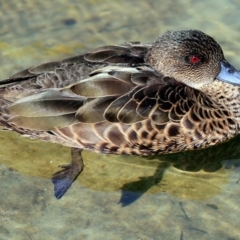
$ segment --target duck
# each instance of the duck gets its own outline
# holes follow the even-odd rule
[[[136,42],[128,42],[118,45],[109,45],[100,47],[79,55],[73,56],[63,60],[45,63],[25,69],[0,82],[0,124],[3,130],[10,130],[31,138],[59,144],[70,147],[72,160],[70,164],[61,165],[61,170],[53,174],[54,193],[57,200],[62,197],[83,170],[84,165],[81,153],[83,149],[103,154],[150,156],[202,149],[228,141],[239,134],[240,118],[240,73],[225,58],[221,46],[210,36],[198,30],[192,29],[180,30],[168,31],[152,43]]]

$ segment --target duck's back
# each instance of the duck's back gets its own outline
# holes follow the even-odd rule
[[[133,64],[144,63],[144,58],[152,44],[136,42],[131,43],[126,43],[118,46],[111,45],[98,48],[85,54],[75,56],[59,61],[45,63],[40,65],[28,68],[13,75],[7,79],[0,82],[0,90],[1,98],[8,99],[13,102],[17,99],[42,91],[52,88],[61,88],[87,78],[94,70],[108,66],[130,66]]]

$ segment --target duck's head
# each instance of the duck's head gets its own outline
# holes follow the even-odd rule
[[[157,40],[146,57],[146,62],[148,63],[160,72],[186,84],[197,89],[200,89],[207,84],[210,84],[217,80],[231,84],[240,86],[240,72],[238,71],[225,60],[223,52],[220,46],[213,38],[198,30],[183,30],[179,31],[168,31]]]

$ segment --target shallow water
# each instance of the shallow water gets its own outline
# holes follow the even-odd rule
[[[239,220],[240,209],[238,205],[240,194],[239,174],[240,150],[239,138],[215,148],[187,153],[161,157],[150,161],[137,157],[107,156],[84,152],[85,170],[61,201],[54,198],[51,177],[58,165],[70,162],[70,149],[58,145],[25,139],[12,132],[0,132],[0,176],[1,180],[0,199],[0,239],[137,239],[178,239],[182,240],[197,239],[216,239],[220,240],[240,239]],[[17,1],[9,0],[0,2],[0,46],[1,80],[18,71],[33,65],[70,56],[101,45],[119,43],[127,41],[154,41],[157,36],[171,29],[194,28],[204,31],[214,37],[221,45],[228,60],[239,69],[240,37],[239,1],[195,1],[191,0],[171,1],[113,1],[109,0],[103,1],[47,1],[27,0]]]

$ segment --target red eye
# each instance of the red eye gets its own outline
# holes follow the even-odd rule
[[[200,61],[200,57],[199,57],[195,55],[194,55],[190,57],[190,62],[194,64],[198,63]]]

